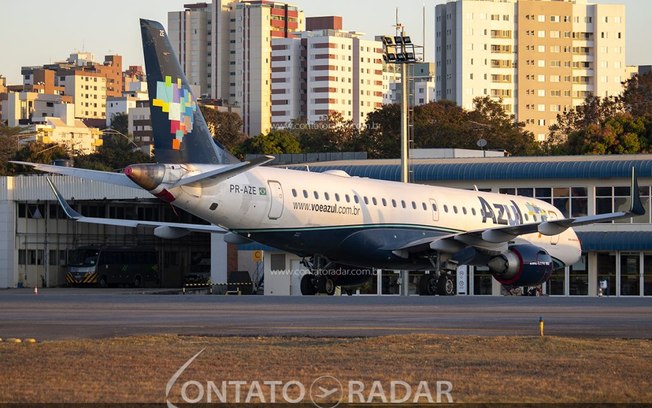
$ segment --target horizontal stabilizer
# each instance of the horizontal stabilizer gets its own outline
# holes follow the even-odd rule
[[[118,185],[138,189],[142,189],[132,181],[123,173],[117,173],[68,167],[17,161],[10,161],[10,163],[32,167],[36,170],[51,173],[78,177],[80,178],[92,180],[109,184]]]
[[[148,221],[115,219],[106,218],[86,217],[73,209],[67,202],[56,188],[50,179],[46,179],[56,198],[67,217],[78,222],[94,224],[117,226],[135,228],[142,226],[156,228],[156,235],[162,238],[177,238],[192,232],[217,233],[226,233],[226,230],[214,225],[190,224]]]
[[[272,156],[263,156],[247,162],[243,162],[226,166],[221,168],[182,178],[177,182],[175,183],[173,187],[192,185],[198,183],[205,187],[213,185],[223,181],[254,168],[270,162],[275,158]]]

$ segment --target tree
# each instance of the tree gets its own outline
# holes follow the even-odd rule
[[[501,102],[494,100],[487,96],[474,98],[474,110],[467,114],[467,121],[474,123],[480,123],[484,129],[481,133],[486,141],[489,149],[502,149],[508,151],[510,154],[523,156],[540,154],[541,150],[532,133],[525,130],[525,124],[522,122],[517,122],[514,116],[506,113]]]
[[[415,135],[414,140],[415,147],[420,148],[476,148],[477,137],[476,136],[477,132],[474,127],[467,123],[466,111],[451,101],[443,100],[444,101],[433,102],[415,107],[414,114]]]
[[[246,135],[242,132],[243,122],[239,115],[233,112],[221,112],[208,106],[200,105],[201,111],[206,121],[208,127],[214,139],[228,150],[232,151],[240,144],[246,140]]]
[[[645,127],[644,135],[648,142],[648,144],[652,144],[652,71],[644,75],[636,75],[624,83],[625,88],[620,100],[624,107],[625,111],[629,112],[633,117],[642,119]]]
[[[641,117],[648,121],[652,121],[652,71],[644,75],[636,75],[624,83],[624,90],[620,100],[626,110],[635,117]]]
[[[645,128],[643,117],[635,118],[629,113],[618,113],[605,119],[602,123],[593,123],[583,129],[579,129],[570,133],[568,137],[568,143],[569,151],[573,154],[632,154],[641,152],[647,150],[648,146],[648,142],[644,136]]]
[[[414,146],[418,148],[456,148],[477,149],[477,141],[481,138],[487,139],[490,149],[504,149],[513,154],[522,155],[538,154],[540,150],[531,132],[525,131],[523,123],[515,122],[513,117],[505,112],[501,103],[487,97],[474,99],[475,109],[468,112],[451,101],[444,100],[417,106],[413,109],[414,137]],[[368,151],[371,158],[397,158],[400,154],[400,105],[386,105],[368,116],[366,127],[357,140],[355,146],[363,148]]]
[[[26,144],[20,147],[13,156],[12,160],[36,163],[51,164],[58,159],[68,159],[70,158],[69,154],[63,146],[56,144],[45,144],[41,142],[34,141]],[[31,169],[21,169],[20,173],[28,173],[37,172]]]
[[[332,112],[313,124],[297,121],[293,121],[291,132],[296,136],[300,143],[302,151],[307,153],[338,152],[349,151],[353,143],[357,136],[358,130],[354,123],[350,121],[345,120],[340,112]]]
[[[383,106],[375,111],[368,114],[364,129],[352,142],[355,151],[366,151],[370,159],[396,158],[400,156],[400,105],[396,104],[389,104]]]
[[[290,132],[286,130],[273,130],[265,135],[262,134],[256,137],[247,139],[236,148],[234,152],[238,157],[243,158],[247,154],[267,154],[272,155],[301,153],[300,144],[294,135]]]
[[[614,97],[608,97],[602,98],[591,95],[586,98],[583,104],[565,111],[557,116],[557,122],[549,127],[548,141],[544,145],[544,150],[549,154],[580,154],[577,149],[573,148],[569,143],[570,136],[580,134],[588,130],[590,126],[597,124],[604,124],[607,119],[621,112],[623,106],[619,99]]]
[[[13,174],[13,167],[7,162],[13,158],[19,149],[19,142],[18,137],[14,135],[0,134],[0,175],[4,176]]]
[[[120,170],[131,164],[138,163],[148,163],[153,162],[152,158],[145,154],[140,150],[134,148],[134,145],[129,141],[119,136],[109,137],[105,136],[103,145],[99,147],[96,153],[88,155],[75,157],[75,167],[105,171],[113,171]]]
[[[129,121],[128,114],[124,113],[117,113],[112,115],[110,128],[126,136],[128,133],[128,125]]]

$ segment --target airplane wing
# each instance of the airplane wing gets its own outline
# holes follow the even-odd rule
[[[71,176],[117,185],[129,187],[137,189],[142,189],[132,181],[123,173],[106,172],[102,171],[84,169],[35,163],[16,161],[10,161],[10,163],[28,166],[40,171]]]
[[[218,233],[227,233],[226,229],[213,225],[191,224],[133,220],[114,219],[106,218],[86,217],[73,209],[66,201],[49,178],[45,178],[67,217],[78,222],[106,225],[118,226],[135,228],[141,226],[154,227],[156,235],[162,238],[176,238],[184,236],[191,232]]]
[[[519,236],[535,233],[539,233],[546,236],[551,236],[559,234],[569,228],[596,223],[609,221],[641,215],[645,214],[645,210],[641,201],[635,169],[632,169],[631,188],[631,207],[628,211],[554,220],[549,220],[512,226],[502,226],[465,232],[434,238],[427,238],[407,244],[395,250],[395,254],[408,259],[410,254],[434,251],[450,253],[456,253],[469,246],[488,251],[504,251],[508,243]]]

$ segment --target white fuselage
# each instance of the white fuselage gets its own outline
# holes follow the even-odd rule
[[[433,235],[444,236],[468,231],[483,230],[509,225],[525,224],[564,218],[560,211],[550,204],[533,198],[414,184],[409,184],[348,176],[342,172],[333,174],[263,167],[259,167],[208,187],[178,187],[169,191],[176,197],[174,204],[204,219],[235,232],[281,249],[308,254],[326,245],[336,249],[340,243],[324,241],[343,239],[352,233],[372,229],[389,236],[383,237],[383,247],[391,248],[391,240],[396,239],[396,247],[407,244],[406,239],[414,240]],[[543,248],[554,258],[569,266],[580,259],[581,247],[575,232],[570,228],[558,235],[548,236],[537,233],[520,236],[519,240]],[[392,233],[392,231],[410,231],[409,235]],[[271,242],[266,242],[265,236],[272,236]]]

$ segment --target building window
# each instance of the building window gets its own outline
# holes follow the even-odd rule
[[[627,296],[640,296],[640,257],[639,253],[630,253],[632,254],[623,253],[620,257],[620,295]]]
[[[583,253],[579,262],[569,267],[569,295],[574,296],[588,296],[588,257]]]
[[[616,295],[616,255],[609,253],[597,253],[597,264],[599,267],[597,273],[598,287],[601,287],[601,282],[606,282],[606,288],[603,288],[603,295],[610,296]]]

